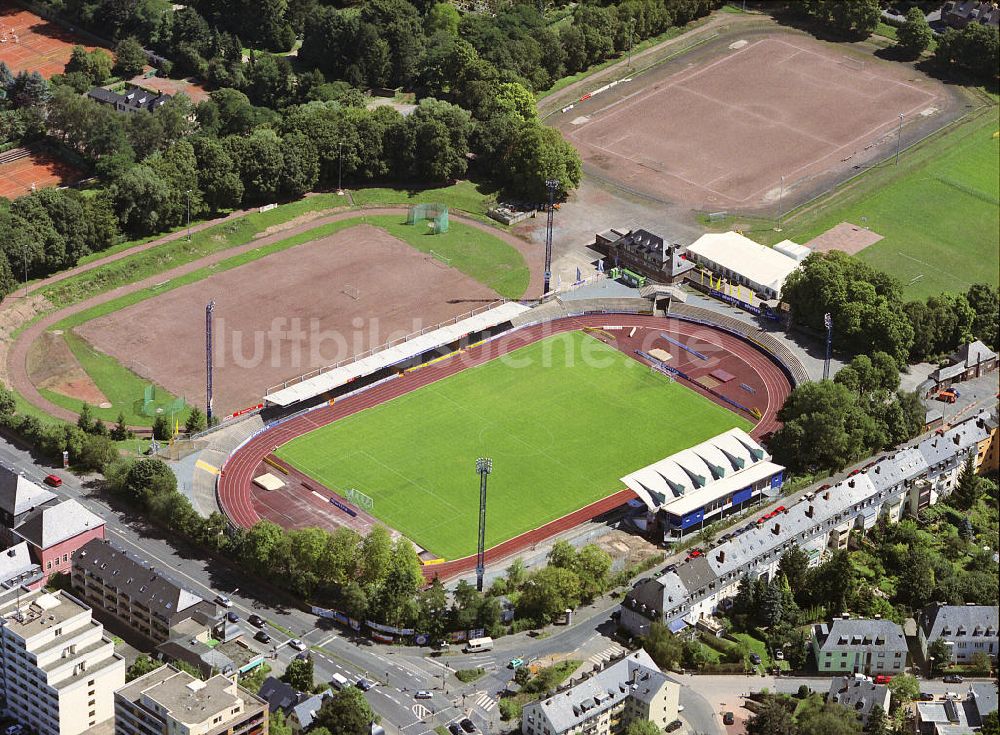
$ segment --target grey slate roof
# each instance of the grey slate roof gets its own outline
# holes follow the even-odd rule
[[[829,627],[828,632],[824,640],[819,641],[819,648],[823,653],[840,652],[852,652],[861,647],[876,647],[892,651],[896,650],[906,652],[908,648],[901,626],[891,621],[882,619],[835,619]]]
[[[168,619],[175,614],[202,602],[202,598],[175,583],[156,570],[105,540],[95,539],[83,545],[74,555],[74,565],[92,573],[109,585],[128,592],[132,599],[140,601],[153,611],[158,612]]]
[[[998,707],[998,693],[996,685],[993,681],[972,683],[969,688],[980,720],[991,712],[997,711]]]
[[[0,466],[0,510],[4,510],[12,516],[16,516],[56,499],[57,495],[32,482],[23,476],[6,467]]]
[[[299,703],[299,693],[289,684],[273,676],[268,676],[261,685],[258,695],[269,703],[270,711],[281,711],[286,713],[294,706]]]
[[[943,636],[948,637],[981,635],[987,637],[997,637],[1000,626],[1000,606],[966,605],[949,605],[935,604],[924,608],[919,614],[918,623],[922,629],[927,640],[931,641]]]
[[[40,508],[30,513],[16,529],[15,533],[39,549],[45,549],[89,531],[106,525],[104,520],[84,507],[76,499],[68,499],[56,505]]]
[[[291,707],[291,713],[294,714],[303,730],[307,730],[312,724],[324,701],[327,697],[331,697],[333,693],[331,689],[328,689],[323,692],[312,696]]]
[[[868,676],[839,676],[832,679],[828,697],[829,701],[837,702],[856,713],[865,722],[876,704],[880,706],[888,713],[890,701],[890,693],[887,685],[881,684],[875,684]]]
[[[41,573],[41,568],[31,558],[27,543],[23,541],[0,552],[0,585],[6,586],[7,583],[35,570]]]
[[[530,705],[545,714],[555,732],[564,732],[593,717],[599,712],[607,710],[630,696],[648,702],[668,680],[645,651],[640,649],[572,687]]]

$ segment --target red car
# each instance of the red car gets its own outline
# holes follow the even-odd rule
[[[779,506],[772,512],[772,517],[776,516],[781,513],[786,511],[786,508],[783,506]]]
[[[875,677],[874,682],[876,684],[887,684],[891,681],[892,677],[884,674],[880,674]]]
[[[854,476],[858,474],[862,471],[860,468],[852,470],[849,474],[849,476]]]
[[[695,548],[690,551],[687,559],[691,559],[699,557],[703,555],[703,551],[699,549]]]
[[[820,492],[827,490],[831,488],[831,484],[824,484],[817,490]]]
[[[52,487],[60,487],[63,482],[61,478],[53,474],[50,474],[45,477],[44,482],[48,485]]]

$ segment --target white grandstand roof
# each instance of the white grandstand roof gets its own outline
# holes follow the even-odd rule
[[[687,247],[687,251],[730,271],[740,274],[750,282],[771,288],[777,293],[781,292],[785,279],[800,264],[797,260],[772,248],[759,244],[736,232],[707,233]]]
[[[344,385],[357,378],[368,375],[447,344],[454,342],[471,333],[476,333],[509,321],[530,308],[516,302],[507,302],[494,308],[418,336],[401,343],[377,352],[369,356],[330,370],[267,395],[264,400],[274,405],[287,406],[315,397]]]
[[[681,514],[702,506],[721,496],[743,488],[783,469],[769,461],[770,457],[760,445],[744,431],[738,428],[734,428],[693,447],[686,449],[623,477],[622,482],[635,492],[652,511],[663,507]]]

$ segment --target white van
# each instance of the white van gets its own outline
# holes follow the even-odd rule
[[[338,690],[344,690],[350,687],[350,683],[345,677],[338,673],[334,673],[331,680],[331,684]]]
[[[467,653],[489,651],[493,650],[493,639],[490,637],[484,637],[480,638],[473,638],[468,640],[466,645],[463,650]]]

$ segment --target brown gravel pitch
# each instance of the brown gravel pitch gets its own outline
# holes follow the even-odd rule
[[[743,46],[725,45],[697,52],[685,70],[674,65],[652,71],[579,103],[555,120],[580,150],[588,169],[621,185],[671,201],[711,210],[730,208],[750,209],[776,205],[784,175],[785,197],[794,196],[796,186],[834,171],[850,172],[855,166],[895,150],[898,115],[904,114],[905,126],[919,127],[938,118],[945,104],[943,87],[906,67],[851,54],[845,49],[795,34],[760,36]]]
[[[93,345],[126,365],[141,365],[146,375],[175,394],[202,403],[205,383],[204,348],[205,305],[215,299],[215,412],[221,415],[257,402],[267,387],[317,367],[324,366],[482,306],[499,297],[492,290],[455,269],[446,266],[375,227],[360,224],[323,238],[218,274],[86,323],[75,330]],[[343,291],[357,289],[356,299]]]

